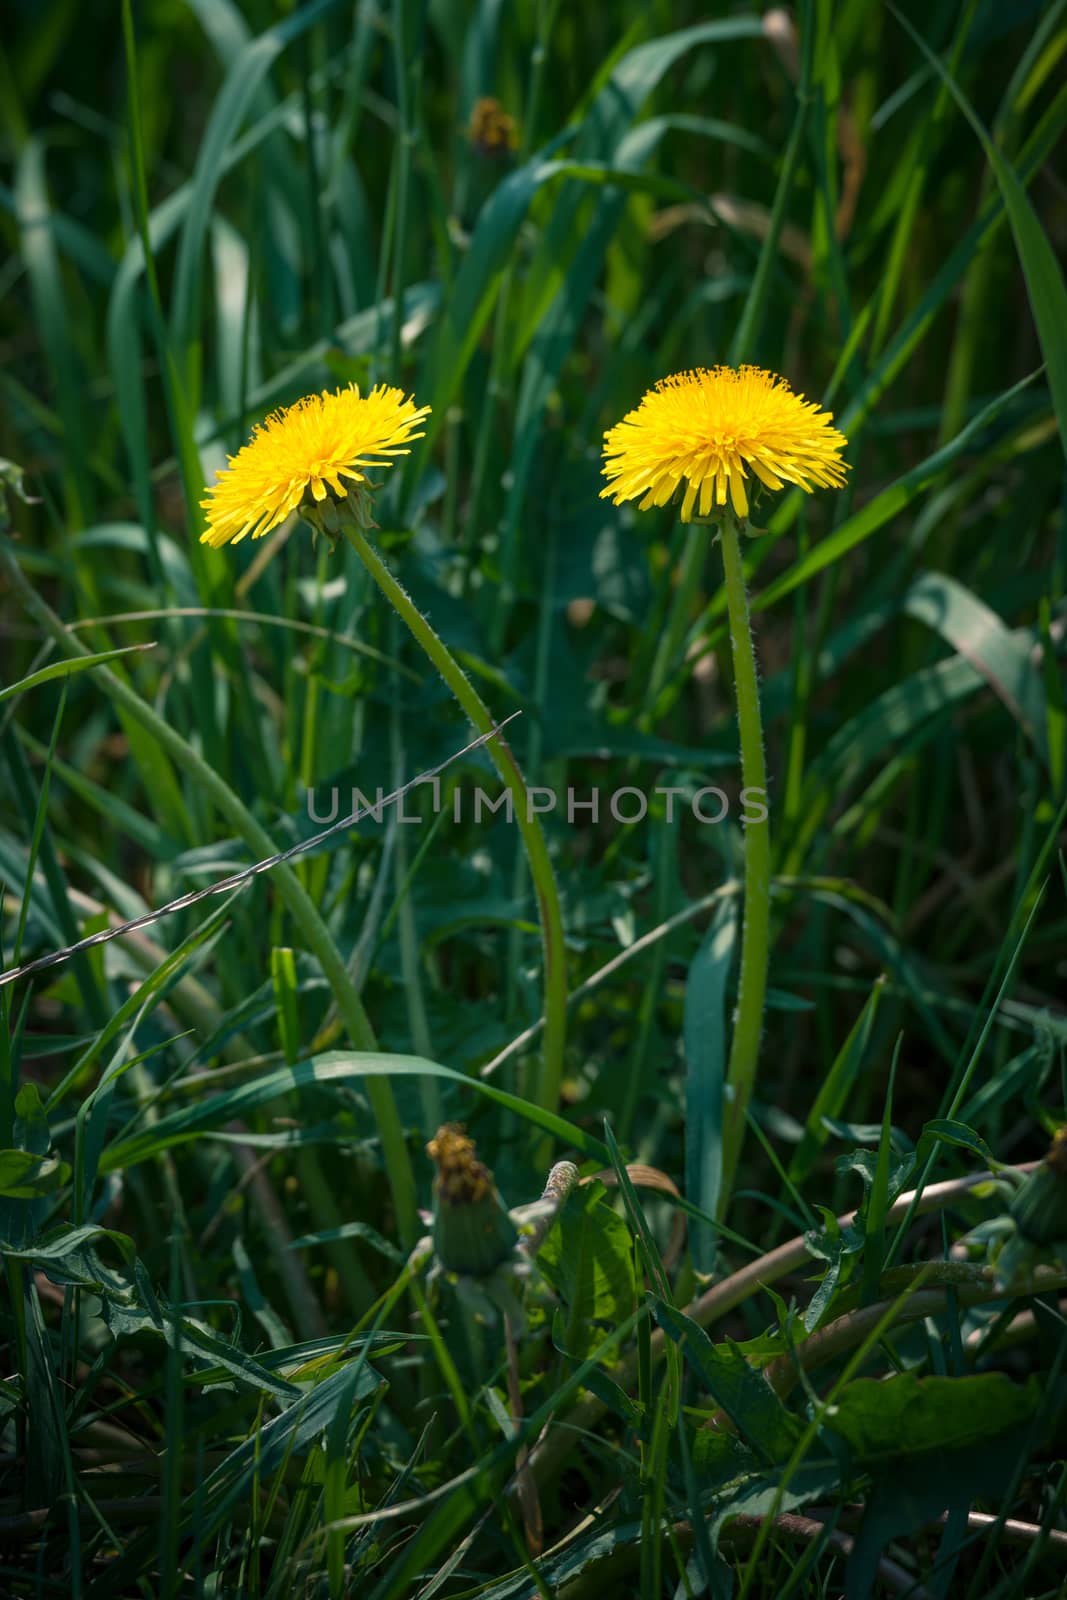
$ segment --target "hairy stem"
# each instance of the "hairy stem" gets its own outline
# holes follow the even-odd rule
[[[514,817],[520,831],[539,906],[544,958],[545,1032],[541,1072],[537,1086],[536,1103],[554,1112],[558,1107],[566,1026],[567,992],[563,928],[555,877],[542,829],[535,813],[530,811],[526,787],[518,764],[504,737],[499,736],[488,743],[487,750],[511,798]],[[349,523],[344,532],[377,585],[418,642],[479,733],[489,733],[495,726],[494,719],[456,660],[359,528]]]
[[[744,904],[739,989],[727,1074],[728,1096],[723,1115],[723,1146],[719,1217],[726,1215],[744,1135],[746,1113],[756,1079],[768,966],[771,857],[770,827],[767,818],[744,825]],[[729,510],[722,522],[721,537],[738,717],[743,791],[759,791],[759,802],[766,804],[767,781],[756,663],[736,517]]]

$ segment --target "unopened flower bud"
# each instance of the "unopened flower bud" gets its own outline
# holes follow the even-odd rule
[[[477,1157],[474,1142],[459,1124],[444,1124],[427,1146],[427,1152],[438,1166],[433,1188],[435,1205],[432,1235],[436,1259],[446,1271],[474,1277],[486,1277],[511,1256],[519,1234],[495,1187],[491,1172]]]
[[[1067,1124],[1057,1130],[1044,1160],[1025,1180],[1012,1201],[1010,1212],[1021,1236],[1031,1245],[1045,1247],[1067,1240]]]

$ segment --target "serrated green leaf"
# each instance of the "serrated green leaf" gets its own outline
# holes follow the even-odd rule
[[[684,1359],[692,1366],[700,1382],[759,1458],[766,1463],[784,1461],[791,1454],[801,1431],[799,1422],[787,1411],[763,1374],[752,1367],[738,1346],[726,1338],[714,1344],[703,1328],[682,1312],[654,1296],[651,1301],[657,1321],[682,1352]]]
[[[565,1304],[567,1315],[565,1342],[569,1352],[583,1360],[601,1340],[604,1325],[614,1325],[632,1313],[635,1301],[632,1240],[625,1222],[588,1186],[575,1191],[538,1253],[538,1266]]]
[[[1004,1164],[998,1161],[984,1139],[973,1129],[961,1122],[950,1119],[933,1119],[924,1125],[918,1149],[918,1162],[922,1163],[931,1145],[936,1141],[972,1151],[992,1171],[1003,1170]]]
[[[965,1448],[987,1442],[993,1436],[1032,1419],[1041,1401],[1040,1382],[1033,1376],[1022,1386],[999,1372],[957,1378],[921,1377],[913,1373],[899,1373],[885,1380],[858,1378],[847,1385],[823,1419],[826,1426],[846,1441],[858,1462],[866,1466],[880,1466],[920,1453]]]
[[[53,1156],[39,1156],[28,1151],[16,1149],[0,1150],[0,1196],[15,1199],[34,1199],[53,1192],[64,1185],[70,1176],[70,1166]]]

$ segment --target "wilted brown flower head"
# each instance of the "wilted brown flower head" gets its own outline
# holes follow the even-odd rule
[[[515,120],[504,110],[499,101],[492,97],[482,97],[477,100],[472,110],[468,131],[469,140],[484,156],[497,157],[504,155],[517,147],[518,139]]]

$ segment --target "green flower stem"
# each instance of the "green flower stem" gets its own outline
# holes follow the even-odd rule
[[[542,1065],[535,1098],[540,1107],[554,1111],[558,1108],[566,1026],[567,989],[563,930],[556,882],[544,836],[536,814],[528,814],[526,786],[515,758],[505,739],[498,735],[485,747],[510,795],[539,904],[545,967],[544,984],[545,1028]],[[495,725],[493,717],[455,659],[358,527],[348,522],[343,531],[381,591],[412,633],[479,733],[489,733]]]
[[[722,1172],[718,1214],[723,1217],[729,1204],[744,1134],[746,1110],[755,1084],[768,968],[771,853],[769,821],[747,823],[744,828],[744,910],[738,999],[726,1079],[732,1095],[724,1106]],[[722,520],[721,537],[739,729],[743,789],[758,789],[766,796],[767,782],[756,662],[745,586],[738,523],[731,509]]]
[[[109,668],[94,668],[96,680],[116,705],[144,728],[202,790],[259,859],[275,854],[276,844],[217,772],[161,717]],[[377,1049],[375,1035],[343,959],[321,915],[291,867],[281,865],[273,869],[274,882],[309,950],[317,959],[328,982],[354,1047],[367,1053]],[[419,1235],[414,1175],[390,1083],[383,1077],[369,1077],[366,1081],[396,1211],[398,1234],[409,1247]],[[33,589],[9,548],[0,545],[0,564],[25,606],[68,660],[91,653]]]

